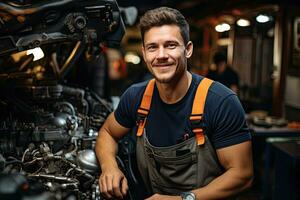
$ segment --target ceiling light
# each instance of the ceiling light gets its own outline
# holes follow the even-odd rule
[[[259,15],[256,17],[256,21],[260,23],[265,23],[269,21],[270,21],[270,17],[266,15],[261,15],[263,14]]]
[[[35,47],[37,48],[27,50],[26,54],[28,55],[33,54],[34,57],[33,60],[34,61],[38,60],[44,57],[44,54],[41,48],[39,47]]]
[[[140,57],[136,54],[132,52],[130,52],[126,54],[125,57],[125,61],[128,63],[139,64],[141,61]]]
[[[226,23],[221,23],[223,24],[218,24],[215,28],[216,31],[219,32],[223,32],[231,30],[230,29],[230,25]]]
[[[250,25],[250,21],[246,19],[240,19],[237,21],[237,25],[243,27],[251,26]]]

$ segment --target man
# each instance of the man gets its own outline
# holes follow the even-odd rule
[[[127,179],[118,167],[115,157],[117,152],[117,141],[125,135],[133,127],[137,133],[137,162],[141,175],[150,195],[148,200],[161,199],[167,200],[194,199],[200,200],[217,199],[223,199],[234,195],[250,186],[253,174],[250,134],[245,121],[244,112],[236,96],[233,92],[217,82],[213,82],[200,76],[187,72],[187,59],[191,57],[193,50],[193,45],[189,38],[189,27],[185,19],[179,11],[171,8],[163,7],[146,12],[140,20],[140,26],[143,44],[142,49],[144,60],[149,70],[155,78],[155,81],[145,82],[133,85],[124,93],[115,112],[110,114],[99,133],[96,145],[96,151],[102,171],[99,182],[101,192],[107,198],[123,198],[128,190]],[[202,88],[196,93],[199,84]]]
[[[207,75],[207,77],[219,82],[223,84],[229,88],[237,94],[238,92],[239,81],[239,77],[237,73],[229,66],[227,64],[227,59],[226,55],[222,52],[216,52],[213,57],[213,60],[216,66],[216,70],[214,71],[209,71]]]

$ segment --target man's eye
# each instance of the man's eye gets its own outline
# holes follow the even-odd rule
[[[177,44],[171,43],[167,45],[167,48],[170,49],[174,49],[178,46],[176,45]]]
[[[145,49],[148,49],[146,50],[152,52],[156,50],[156,47],[154,46],[149,46]]]

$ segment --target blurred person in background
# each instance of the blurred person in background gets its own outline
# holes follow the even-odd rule
[[[214,80],[219,82],[223,84],[229,88],[237,94],[238,94],[239,82],[239,77],[237,73],[231,67],[227,65],[227,59],[226,55],[222,52],[216,52],[213,57],[213,61],[216,66],[216,70],[209,70],[209,71],[206,77]]]

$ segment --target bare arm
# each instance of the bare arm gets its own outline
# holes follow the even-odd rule
[[[214,199],[223,199],[238,193],[250,187],[252,182],[253,176],[253,170],[252,153],[251,142],[247,141],[242,143],[220,149],[217,150],[218,158],[221,164],[226,170],[223,174],[215,179],[210,183],[206,186],[202,188],[192,191],[196,194],[197,200],[201,200],[203,199],[207,200]]]
[[[107,198],[117,197],[118,198],[123,198],[126,194],[128,187],[127,181],[124,175],[118,167],[116,159],[116,155],[118,150],[118,146],[117,141],[125,135],[129,130],[129,129],[122,126],[117,122],[115,118],[114,113],[111,113],[100,130],[96,142],[96,146],[95,151],[101,167],[101,175],[99,179],[100,190],[103,195]]]

